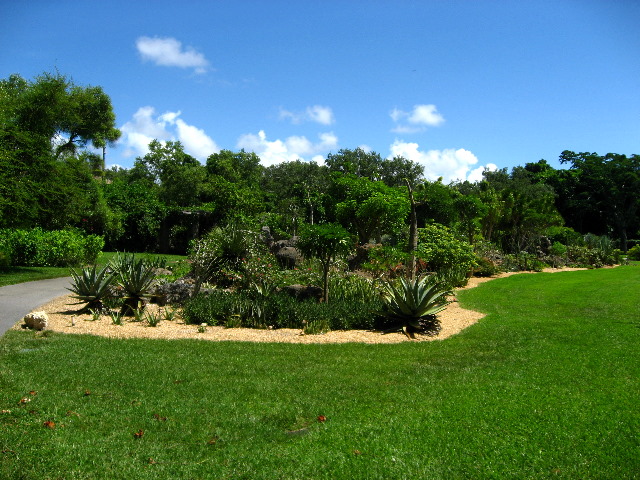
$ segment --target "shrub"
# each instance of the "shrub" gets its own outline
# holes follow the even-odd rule
[[[490,277],[499,273],[500,269],[496,263],[489,259],[485,257],[478,257],[476,260],[476,266],[473,271],[473,275],[479,277]]]
[[[628,250],[627,254],[629,259],[634,260],[640,260],[640,244],[635,245],[635,246]]]
[[[18,230],[4,229],[0,231],[0,249],[14,266],[77,266],[83,264],[95,263],[98,255],[104,246],[104,237],[93,235],[85,236],[81,231],[74,229],[46,231],[38,227],[30,230]]]
[[[186,323],[199,325],[203,323],[211,325],[239,326],[253,328],[296,328],[303,329],[314,323],[318,329],[321,324],[323,329],[339,330],[354,329],[372,329],[375,325],[375,311],[383,307],[377,295],[367,301],[354,301],[350,299],[333,298],[331,303],[318,303],[312,300],[298,301],[286,293],[278,292],[259,298],[247,291],[230,293],[215,289],[211,294],[194,297],[185,304],[183,315]]]
[[[427,263],[429,270],[435,272],[442,271],[450,268],[457,267],[470,271],[475,265],[475,261],[476,257],[472,247],[469,243],[457,239],[451,232],[449,228],[438,224],[432,224],[418,230],[418,235],[419,241],[418,245],[417,258]]]
[[[377,246],[368,250],[368,261],[362,265],[363,270],[371,272],[374,275],[380,277],[386,274],[392,274],[399,265],[407,262],[408,254],[396,247],[388,246]]]
[[[505,254],[503,258],[503,262],[501,266],[503,271],[509,272],[514,271],[533,271],[540,272],[545,268],[546,264],[541,261],[536,255],[523,251],[516,254]]]

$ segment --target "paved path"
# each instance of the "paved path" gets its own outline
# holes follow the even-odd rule
[[[21,320],[26,314],[38,307],[58,297],[70,293],[67,289],[71,284],[71,277],[63,277],[29,282],[8,286],[0,287],[0,337],[17,322]]]

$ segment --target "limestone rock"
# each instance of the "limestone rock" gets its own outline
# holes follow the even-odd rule
[[[33,312],[26,315],[23,320],[27,327],[36,330],[43,330],[47,328],[48,324],[48,317],[45,311],[40,311],[38,312]]]
[[[284,286],[283,290],[290,295],[299,300],[314,299],[320,301],[322,298],[323,293],[322,288],[316,286],[295,284],[295,285]]]

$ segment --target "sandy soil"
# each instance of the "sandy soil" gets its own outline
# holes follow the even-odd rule
[[[237,341],[299,343],[397,343],[410,341],[427,341],[442,340],[458,333],[483,318],[485,314],[461,308],[455,300],[439,315],[442,328],[437,336],[417,335],[414,340],[409,339],[402,333],[383,334],[379,332],[358,330],[344,331],[335,331],[318,335],[304,335],[297,329],[264,330],[241,328],[207,327],[205,332],[198,332],[197,325],[185,325],[178,313],[173,321],[162,321],[155,327],[150,327],[144,322],[127,321],[122,325],[114,325],[109,316],[102,316],[97,320],[92,320],[92,316],[88,314],[80,315],[74,314],[79,305],[74,305],[75,300],[68,295],[60,297],[49,303],[33,310],[46,312],[49,319],[48,329],[58,332],[73,334],[89,334],[115,338],[145,338],[168,339],[188,338],[215,341]],[[502,274],[488,278],[471,278],[465,289],[471,288],[490,280],[515,274],[515,272]],[[156,305],[148,305],[150,312],[157,312],[163,308]],[[546,269],[545,272],[569,271],[576,269],[565,268],[563,269]],[[22,329],[22,322],[18,322],[12,329]]]

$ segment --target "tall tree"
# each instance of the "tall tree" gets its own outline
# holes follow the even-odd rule
[[[565,212],[569,225],[583,233],[587,230],[593,233],[613,235],[620,240],[622,249],[626,252],[629,233],[635,233],[640,226],[640,155],[628,156],[611,153],[601,156],[595,153],[563,151],[560,157],[560,163],[571,165],[569,169],[561,178],[560,184],[563,188],[561,194],[566,195]]]
[[[115,127],[115,119],[109,98],[100,87],[79,87],[62,75],[45,73],[30,82],[15,74],[0,82],[0,222],[5,226],[16,226],[27,227],[38,225],[50,228],[57,228],[69,225],[81,226],[82,217],[93,215],[92,209],[101,203],[98,195],[92,195],[91,174],[86,161],[77,161],[78,148],[88,145],[102,146],[117,139],[120,133]]]
[[[410,212],[410,203],[403,189],[390,187],[379,181],[374,181],[353,175],[345,175],[335,174],[332,191],[335,203],[336,217],[343,225],[356,233],[360,244],[364,244],[374,237],[379,244],[384,233],[396,233],[405,225],[405,221]]]

